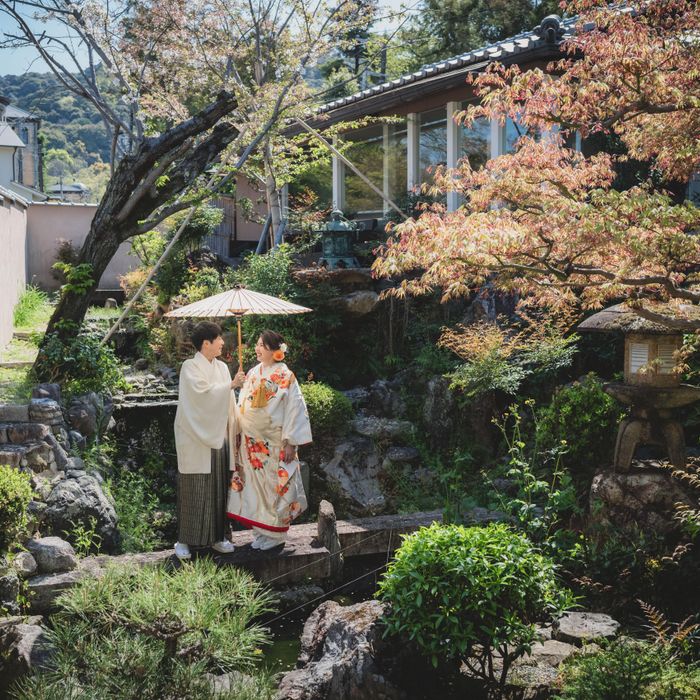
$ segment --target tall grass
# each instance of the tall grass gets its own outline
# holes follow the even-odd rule
[[[16,328],[32,328],[44,322],[48,321],[52,308],[48,295],[43,291],[34,285],[28,285],[22,293],[14,309],[13,323]]]

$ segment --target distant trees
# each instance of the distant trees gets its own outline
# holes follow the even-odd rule
[[[558,11],[559,3],[555,0],[422,0],[418,9],[401,34],[400,44],[408,55],[413,68],[453,56],[514,35],[533,28],[547,15]]]

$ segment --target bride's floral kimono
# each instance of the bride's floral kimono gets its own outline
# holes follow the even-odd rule
[[[230,434],[231,458],[231,475],[227,508],[227,516],[253,528],[256,533],[283,540],[292,520],[307,508],[307,502],[302,483],[297,455],[288,463],[284,462],[283,442],[297,446],[311,442],[312,438],[306,405],[295,376],[283,362],[277,362],[268,367],[259,364],[248,372],[237,402],[235,427],[230,424],[230,429],[237,434]]]

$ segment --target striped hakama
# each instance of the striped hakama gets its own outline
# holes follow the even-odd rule
[[[193,546],[208,546],[224,539],[226,502],[229,480],[227,458],[228,445],[224,444],[224,448],[211,450],[212,458],[211,473],[207,474],[178,474],[177,495],[178,541]]]

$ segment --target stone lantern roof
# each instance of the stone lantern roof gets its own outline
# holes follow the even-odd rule
[[[649,308],[656,313],[668,315],[674,322],[673,328],[646,319],[639,315],[625,303],[621,303],[603,310],[591,316],[578,325],[578,330],[594,332],[615,332],[629,334],[672,335],[697,329],[691,322],[700,320],[700,307],[687,304],[676,306],[665,304],[656,304]],[[687,327],[682,324],[682,320],[688,320]]]

